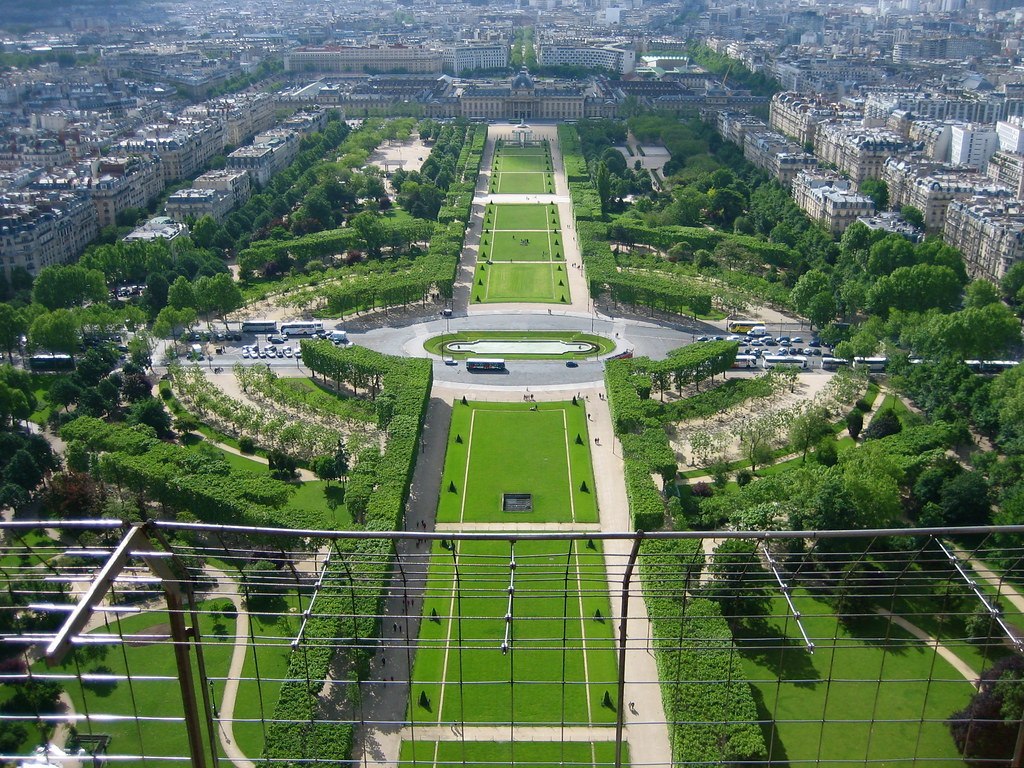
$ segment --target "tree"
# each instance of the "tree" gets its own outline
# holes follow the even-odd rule
[[[350,225],[364,244],[368,252],[375,257],[379,256],[382,248],[387,239],[387,232],[379,216],[366,210],[351,218]]]
[[[148,426],[154,429],[158,437],[167,438],[171,436],[171,416],[165,409],[162,402],[156,398],[150,397],[134,404],[127,415],[126,422],[131,425],[140,424]]]
[[[860,193],[872,198],[875,204],[876,210],[883,211],[888,209],[889,199],[889,191],[886,181],[875,179],[867,179],[860,183],[859,188]]]
[[[66,309],[58,309],[52,312],[38,316],[32,323],[29,330],[29,344],[34,349],[42,349],[57,353],[74,354],[79,344],[79,327],[74,315]]]
[[[170,286],[168,292],[168,305],[176,310],[189,309],[199,310],[199,303],[197,297],[196,290],[192,282],[187,278],[183,276],[179,276]]]
[[[1013,755],[1021,718],[1024,713],[1024,658],[1017,654],[1009,654],[998,661],[982,674],[977,691],[964,709],[952,714],[947,723],[956,746],[965,759],[991,765],[1008,766]]]
[[[55,265],[42,268],[37,276],[33,286],[33,300],[51,310],[80,306],[87,301],[105,301],[108,295],[104,275],[98,270],[85,268],[78,265]]]
[[[325,481],[329,487],[330,481],[338,478],[337,465],[334,456],[317,456],[312,463],[312,469],[318,479]]]
[[[595,173],[595,186],[599,199],[602,217],[606,215],[608,210],[611,196],[611,176],[607,165],[603,162],[598,162]]]
[[[348,477],[350,466],[350,460],[345,443],[341,440],[339,440],[336,447],[334,458],[336,469],[337,477],[344,480]]]
[[[831,433],[831,425],[822,410],[816,409],[809,409],[792,420],[789,429],[789,439],[793,448],[802,453],[802,461],[805,462],[808,453],[812,447]]]
[[[70,377],[62,376],[55,380],[48,391],[46,397],[50,404],[56,407],[62,407],[67,412],[70,405],[76,403],[82,394],[82,388],[75,383]]]
[[[27,330],[24,313],[7,303],[0,303],[0,349],[6,350],[9,361],[13,362],[13,351],[18,348],[22,336]]]
[[[184,329],[196,323],[196,312],[194,308],[176,309],[167,305],[158,315],[153,326],[153,333],[160,338],[170,338],[176,341]]]
[[[16,451],[4,469],[3,476],[4,483],[16,485],[29,492],[33,490],[42,482],[44,471],[28,451],[23,448]]]
[[[914,226],[920,228],[924,228],[924,215],[922,211],[914,206],[906,205],[901,207],[900,212],[901,216],[909,223]]]
[[[226,314],[242,306],[244,302],[242,294],[238,286],[228,273],[220,273],[210,277],[201,277],[196,283],[195,293],[203,311],[211,312],[224,322]]]
[[[902,424],[892,407],[876,412],[864,433],[865,440],[879,439],[902,431]]]
[[[964,305],[968,308],[979,308],[984,307],[990,304],[995,304],[1000,302],[1000,298],[999,289],[992,283],[984,279],[976,279],[967,285],[965,292],[965,300]]]
[[[201,248],[207,249],[212,246],[214,237],[217,233],[219,227],[213,218],[209,215],[203,215],[193,223],[190,234],[194,243]]]
[[[846,425],[849,434],[855,441],[863,428],[863,415],[861,411],[855,409],[848,414],[846,418]]]

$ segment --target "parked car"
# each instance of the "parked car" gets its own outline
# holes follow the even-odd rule
[[[287,341],[286,337],[279,335],[269,335],[268,338],[268,342],[272,344],[282,344]]]

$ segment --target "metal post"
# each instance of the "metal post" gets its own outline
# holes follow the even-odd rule
[[[615,768],[622,768],[622,745],[623,735],[625,672],[627,629],[629,593],[632,574],[638,555],[639,548],[644,535],[643,531],[637,530],[623,576],[621,595],[620,617],[619,626],[618,681],[616,713],[615,752]]]

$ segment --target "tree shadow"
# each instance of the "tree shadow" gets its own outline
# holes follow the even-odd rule
[[[805,646],[793,638],[784,635],[774,626],[760,622],[756,627],[748,626],[741,626],[735,634],[737,646],[741,654],[746,658],[768,669],[778,678],[787,684],[802,688],[814,689],[819,683],[819,675]]]
[[[768,757],[766,764],[776,768],[789,768],[788,753],[783,743],[771,714],[768,710],[765,702],[763,693],[756,685],[750,685],[751,690],[757,710],[759,722],[765,744],[768,751]]]
[[[345,489],[343,485],[336,485],[325,487],[323,491],[327,507],[332,511],[335,511],[344,504],[345,494]]]

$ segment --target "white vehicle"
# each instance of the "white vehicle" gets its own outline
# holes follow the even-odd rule
[[[293,357],[293,352],[292,348],[289,346],[284,348],[284,353],[285,357],[289,358]]]
[[[244,358],[250,358],[250,352],[248,347],[243,347],[242,352],[243,359]]]
[[[731,367],[734,369],[749,369],[757,367],[757,357],[753,355],[745,355],[741,354],[736,356]]]
[[[807,361],[806,357],[799,355],[767,355],[762,358],[762,365],[765,370],[769,370],[776,367],[794,367],[802,369],[807,369]]]
[[[202,348],[200,344],[193,344],[191,347],[191,355],[193,359],[198,360],[202,360],[203,358]]]
[[[324,331],[324,325],[322,321],[296,321],[292,322],[281,323],[279,329],[281,334],[288,336],[314,336]]]
[[[340,345],[346,345],[349,343],[347,334],[344,330],[336,329],[331,331],[327,338],[334,343]]]
[[[767,335],[767,331],[765,325],[756,325],[752,327],[747,331],[747,335],[753,337],[759,337]]]

